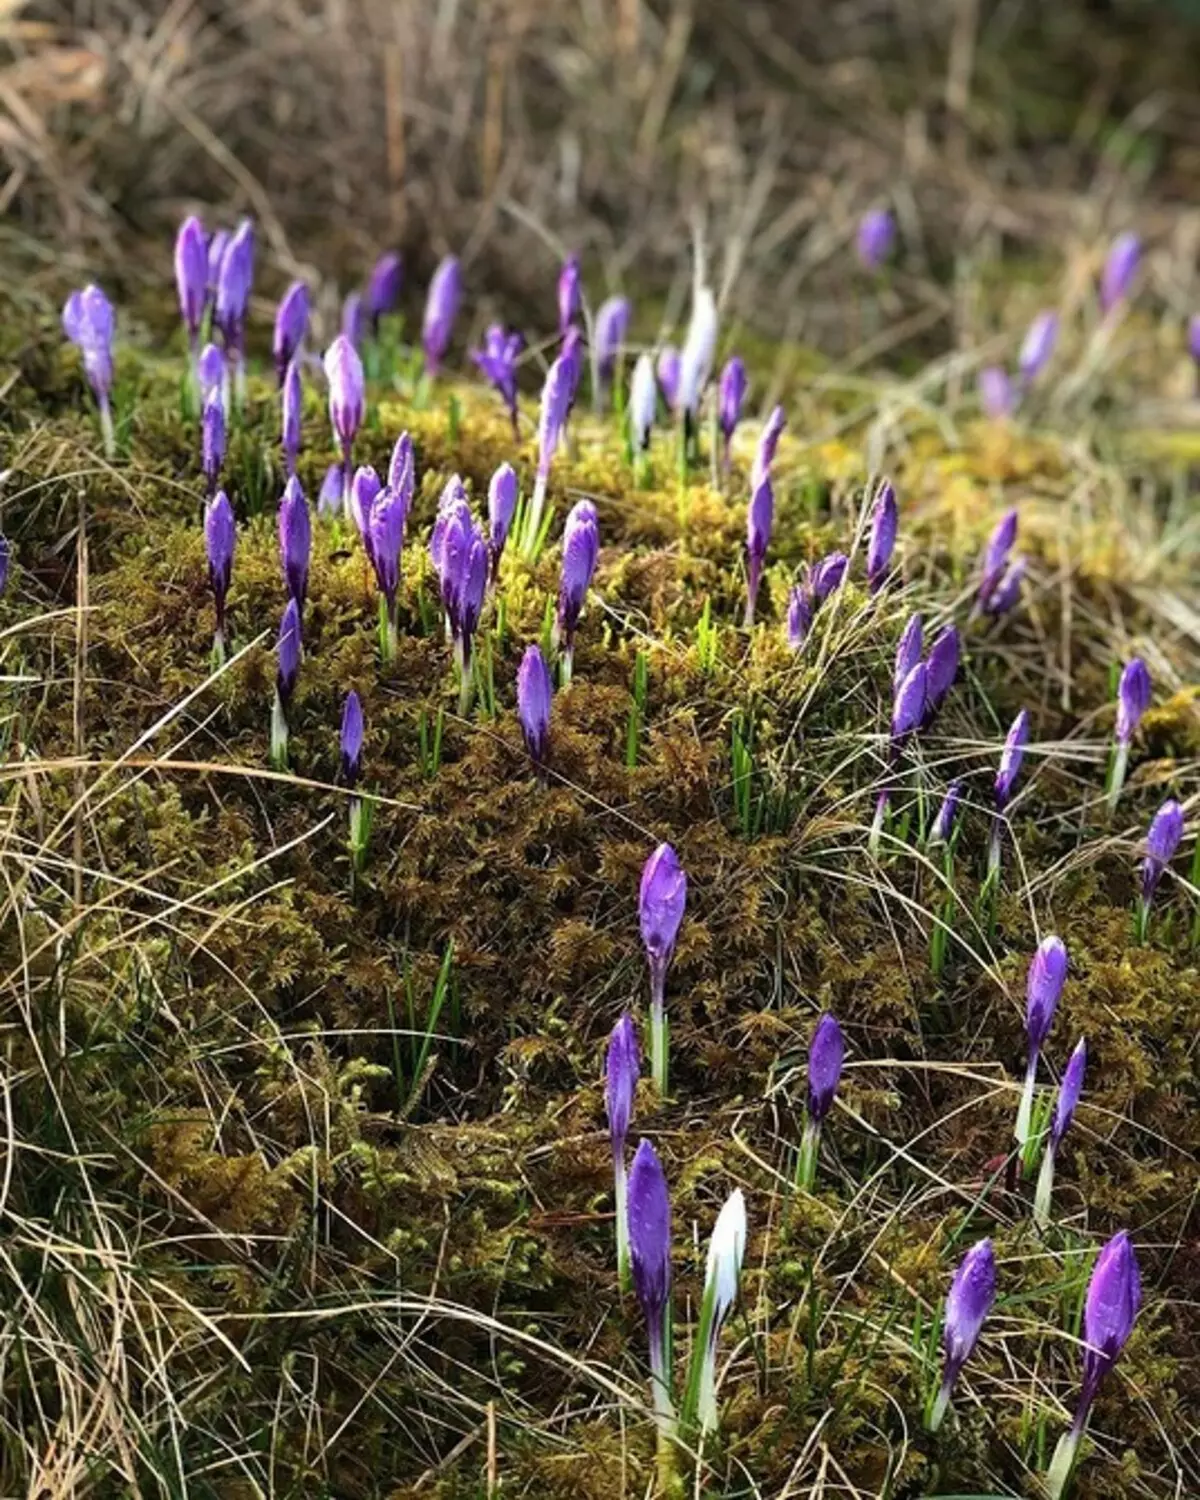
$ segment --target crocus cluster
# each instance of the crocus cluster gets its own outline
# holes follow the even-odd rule
[[[1126,664],[1119,679],[1113,749],[1110,764],[1107,793],[1107,801],[1110,812],[1115,809],[1126,777],[1133,738],[1151,700],[1152,684],[1147,667],[1140,658],[1135,657]]]
[[[648,858],[642,872],[639,900],[640,927],[650,972],[650,1006],[649,1027],[652,1077],[660,1095],[666,1097],[668,1076],[668,1030],[665,1006],[666,979],[686,907],[687,877],[672,846],[663,842]]]

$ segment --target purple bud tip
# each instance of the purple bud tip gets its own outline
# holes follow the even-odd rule
[[[558,279],[557,294],[560,336],[565,334],[579,314],[581,305],[581,269],[578,255],[571,255],[563,262]]]
[[[813,616],[813,608],[808,588],[804,583],[793,587],[789,594],[787,616],[787,637],[789,646],[794,650],[798,650],[804,643],[810,630]]]
[[[951,838],[960,808],[962,785],[961,781],[955,780],[949,785],[944,799],[935,818],[930,834],[930,842],[948,844]]]
[[[273,338],[273,352],[277,375],[282,383],[289,365],[301,350],[307,332],[310,312],[310,299],[307,286],[300,280],[291,284],[281,299],[277,310]]]
[[[294,474],[287,481],[278,511],[278,533],[281,564],[289,594],[302,611],[306,594],[311,551],[311,521],[306,497]]]
[[[461,300],[462,287],[461,268],[456,257],[446,257],[438,265],[428,290],[423,326],[423,343],[428,374],[435,374],[448,349]]]
[[[295,598],[290,598],[283,616],[277,642],[277,690],[284,705],[289,701],[294,690],[299,669],[302,643],[302,633],[300,613]]]
[[[1115,1362],[1131,1333],[1141,1304],[1141,1286],[1136,1256],[1127,1234],[1122,1231],[1107,1243],[1099,1254],[1090,1279],[1084,1306],[1084,1402],[1089,1402],[1103,1377]]]
[[[617,360],[626,341],[631,317],[631,305],[626,297],[614,296],[605,300],[597,311],[593,334],[596,360],[601,377],[606,380],[610,379]]]
[[[669,1195],[665,1175],[658,1157],[649,1141],[643,1139],[636,1150],[629,1175],[627,1209],[632,1274],[636,1293],[649,1329],[652,1347],[659,1341],[671,1283],[671,1232]]]
[[[198,335],[208,293],[208,246],[206,233],[199,218],[192,216],[183,221],[176,238],[174,256],[174,267],[181,315],[190,339],[194,341]]]
[[[376,327],[380,317],[394,310],[399,300],[403,282],[403,263],[400,254],[395,252],[386,252],[377,261],[372,269],[362,301],[363,314]]]
[[[1050,1150],[1057,1151],[1071,1123],[1081,1095],[1085,1074],[1087,1057],[1086,1042],[1081,1038],[1071,1055],[1060,1086],[1050,1132]]]
[[[1006,513],[997,524],[990,537],[983,556],[978,600],[980,608],[986,608],[1008,565],[1008,558],[1016,538],[1018,522],[1018,514],[1015,508]]]
[[[885,480],[880,485],[873,500],[871,525],[867,553],[867,566],[868,582],[871,592],[877,592],[882,585],[888,573],[898,533],[898,510],[893,486]]]
[[[1102,272],[1100,293],[1102,308],[1107,314],[1128,295],[1140,262],[1141,248],[1139,237],[1131,232],[1124,232],[1114,241],[1108,255]]]
[[[736,355],[728,360],[721,373],[718,398],[718,418],[721,431],[727,445],[730,441],[740,419],[743,405],[748,387],[748,380],[744,362]]]
[[[592,501],[583,500],[576,503],[569,514],[565,526],[557,615],[560,631],[568,642],[573,637],[596,567],[599,550],[599,529],[597,512]]]
[[[761,433],[750,475],[750,487],[752,493],[769,474],[774,461],[779,441],[786,424],[786,415],[782,406],[777,405],[772,411]]]
[[[1024,557],[1016,557],[1008,566],[996,583],[984,605],[985,612],[994,617],[998,617],[1006,613],[1016,605],[1020,599],[1021,585],[1025,574],[1026,564]]]
[[[528,751],[533,762],[539,768],[546,764],[549,752],[551,708],[553,689],[549,671],[541,651],[537,645],[530,645],[526,649],[518,670],[517,683],[517,700],[518,714]]]
[[[993,1250],[989,1239],[983,1239],[969,1250],[957,1270],[947,1297],[943,1330],[943,1345],[946,1363],[945,1380],[952,1385],[976,1346],[983,1324],[993,1305],[996,1287],[996,1270]]]
[[[651,964],[665,970],[671,959],[686,907],[687,877],[672,846],[663,842],[648,858],[642,872],[639,900],[639,915],[642,938]]]
[[[489,483],[488,496],[489,545],[494,567],[504,549],[517,503],[519,488],[518,477],[512,466],[505,461],[496,469]]]
[[[222,334],[226,349],[240,353],[253,276],[254,234],[252,222],[247,219],[241,222],[226,244],[219,265],[215,295],[215,321]]]
[[[1134,657],[1124,668],[1119,683],[1116,722],[1116,736],[1118,743],[1128,746],[1151,700],[1152,686],[1149,672],[1141,658]]]
[[[923,624],[921,615],[914,613],[909,619],[899,640],[895,659],[893,678],[893,693],[898,694],[903,683],[920,660],[923,652]]]
[[[1149,827],[1146,843],[1147,848],[1142,877],[1142,895],[1145,902],[1150,902],[1165,870],[1175,856],[1183,835],[1185,820],[1183,808],[1178,801],[1168,800],[1156,813]]]
[[[341,770],[343,782],[352,789],[357,783],[364,738],[364,721],[361,703],[357,692],[351,690],[345,699],[340,735]]]
[[[756,564],[760,568],[768,548],[773,528],[774,512],[774,492],[769,476],[764,474],[752,492],[747,514],[747,550],[752,567]]]
[[[904,739],[918,727],[923,717],[927,695],[927,669],[923,663],[917,663],[908,674],[895,693],[891,726],[891,737],[893,748],[897,748]]]
[[[357,349],[361,347],[365,334],[365,318],[362,295],[356,291],[352,291],[344,298],[339,332]]]
[[[891,212],[884,208],[874,208],[865,214],[859,224],[856,242],[857,255],[861,265],[870,272],[878,271],[891,252],[895,236],[895,223]]]
[[[1021,710],[1008,732],[1002,751],[994,785],[994,798],[997,811],[1003,811],[1011,798],[1021,767],[1030,731],[1030,718],[1027,710]]]
[[[1051,1028],[1057,1007],[1068,974],[1068,953],[1060,937],[1050,935],[1041,942],[1030,964],[1027,979],[1027,1003],[1026,1026],[1031,1052],[1035,1053],[1040,1050]]]
[[[329,387],[329,408],[331,424],[344,454],[347,458],[355,437],[362,423],[365,412],[365,379],[361,360],[355,347],[345,335],[341,333],[333,342],[324,355],[324,367]]]
[[[960,661],[960,637],[957,628],[952,625],[945,628],[937,637],[930,649],[927,661],[927,717],[932,717],[942,705],[955,681]]]
[[[825,1119],[833,1105],[843,1068],[845,1047],[842,1031],[834,1016],[826,1011],[820,1018],[814,1031],[809,1050],[806,1100],[808,1113],[812,1121],[819,1124]]]
[[[1022,379],[1026,382],[1032,382],[1048,363],[1052,355],[1058,337],[1059,319],[1055,311],[1043,311],[1033,320],[1022,344],[1018,359],[1018,365]]]
[[[811,585],[815,601],[818,605],[824,602],[846,579],[849,567],[849,559],[845,553],[832,553],[818,562],[812,573]]]
[[[524,348],[524,339],[519,332],[508,333],[501,325],[495,324],[488,327],[482,348],[472,351],[472,360],[505,401],[515,428],[518,404],[517,365]]]
[[[219,489],[206,506],[204,528],[210,583],[218,603],[218,617],[222,615],[230,580],[236,541],[236,525],[232,507],[224,491]]]
[[[606,1107],[614,1155],[622,1154],[632,1117],[633,1105],[640,1068],[640,1052],[636,1028],[631,1016],[627,1013],[618,1020],[610,1036],[606,1060]]]
[[[1016,395],[1007,372],[999,366],[987,366],[980,369],[977,381],[981,409],[990,420],[1001,420],[1011,415],[1016,406]]]

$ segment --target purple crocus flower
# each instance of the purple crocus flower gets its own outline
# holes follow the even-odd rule
[[[983,1239],[969,1250],[957,1270],[947,1296],[942,1337],[944,1356],[943,1376],[940,1388],[931,1406],[927,1422],[930,1431],[937,1431],[948,1407],[955,1385],[963,1367],[975,1348],[983,1325],[993,1305],[996,1287],[996,1270],[991,1240]]]
[[[780,438],[786,424],[786,415],[782,406],[778,404],[772,411],[760,435],[750,474],[750,488],[752,493],[756,490],[763,479],[769,476],[774,460]]]
[[[572,509],[568,516],[564,532],[563,555],[554,636],[556,646],[562,642],[562,673],[564,685],[571,681],[575,630],[594,574],[599,552],[599,529],[597,512],[591,500],[580,500]]]
[[[216,285],[214,320],[221,333],[227,356],[232,359],[240,383],[244,375],[244,347],[245,325],[254,270],[254,233],[251,221],[244,218],[229,239],[221,258]]]
[[[812,1189],[815,1178],[822,1126],[832,1107],[840,1080],[844,1061],[845,1045],[841,1029],[833,1014],[826,1012],[820,1018],[814,1030],[809,1049],[806,1091],[806,1119],[797,1157],[796,1177],[797,1185],[807,1191]]]
[[[557,300],[560,337],[565,336],[569,328],[573,325],[581,310],[581,269],[579,256],[572,254],[564,261],[559,274],[557,286]]]
[[[371,465],[361,465],[355,471],[349,489],[347,507],[356,527],[368,558],[373,564],[371,528],[371,516],[377,499],[383,488],[377,472]]]
[[[863,268],[873,274],[879,270],[891,251],[895,236],[895,221],[890,211],[884,208],[875,208],[867,212],[860,221],[856,238],[856,248],[859,261]]]
[[[788,644],[794,650],[798,650],[804,643],[810,630],[813,617],[813,605],[808,587],[804,584],[797,584],[789,593],[786,625]]]
[[[1030,1138],[1033,1102],[1038,1062],[1041,1049],[1050,1031],[1068,971],[1068,957],[1066,947],[1058,937],[1051,935],[1041,942],[1030,964],[1027,980],[1026,1030],[1028,1041],[1027,1071],[1015,1128],[1015,1138],[1023,1150]]]
[[[377,337],[380,318],[393,311],[399,301],[403,280],[403,260],[398,252],[385,252],[376,262],[370,274],[362,300],[362,313],[370,324],[372,335]]]
[[[667,1082],[665,983],[686,905],[687,877],[672,846],[665,843],[658,846],[646,862],[642,873],[639,898],[640,927],[649,965],[651,996],[650,1022],[652,1073],[659,1093],[665,1097]]]
[[[550,725],[553,690],[550,673],[540,648],[534,643],[526,648],[518,670],[517,683],[517,701],[518,715],[527,748],[536,771],[542,771],[547,763],[550,741]]]
[[[1028,329],[1018,356],[1018,366],[1022,382],[1028,386],[1045,367],[1052,356],[1057,339],[1059,326],[1058,314],[1051,310],[1039,313]]]
[[[718,419],[726,450],[726,462],[728,465],[731,440],[740,418],[748,384],[748,380],[744,362],[736,355],[729,359],[721,372],[718,397]]]
[[[207,237],[202,223],[197,216],[189,216],[179,228],[174,249],[174,268],[181,315],[187,332],[190,347],[194,356],[207,298],[208,286],[208,248]]]
[[[631,435],[636,452],[643,453],[649,449],[651,433],[657,410],[657,395],[653,363],[649,354],[643,352],[636,362],[631,381],[628,409]]]
[[[996,421],[1002,420],[1012,415],[1016,405],[1016,395],[1007,372],[1000,366],[985,366],[979,370],[977,380],[978,394],[982,411],[990,419]]]
[[[1091,1275],[1085,1301],[1083,1321],[1084,1340],[1083,1373],[1078,1403],[1071,1429],[1060,1439],[1044,1482],[1050,1500],[1060,1500],[1068,1485],[1093,1401],[1104,1378],[1115,1363],[1132,1332],[1141,1303],[1141,1286],[1136,1256],[1127,1234],[1122,1230],[1100,1252]]]
[[[341,777],[344,785],[351,789],[355,787],[359,777],[361,756],[364,740],[364,720],[361,702],[356,691],[351,690],[345,699],[340,735]]]
[[[405,493],[388,488],[380,491],[375,500],[368,519],[370,542],[369,554],[382,600],[383,610],[381,617],[381,653],[385,663],[394,660],[398,635],[397,609],[402,553],[409,508]]]
[[[656,365],[656,372],[658,383],[668,410],[673,412],[677,409],[679,390],[680,366],[680,355],[678,349],[671,345],[665,345],[659,353]]]
[[[1183,834],[1185,820],[1183,808],[1178,801],[1171,799],[1162,805],[1151,822],[1146,838],[1146,855],[1142,869],[1142,905],[1148,910],[1162,876],[1177,852]]]
[[[962,786],[961,781],[956,779],[950,783],[930,831],[929,840],[931,844],[950,844],[960,809]]]
[[[282,433],[281,442],[286,472],[290,475],[294,474],[302,439],[302,388],[299,364],[294,358],[288,365],[284,375],[281,397],[282,416],[281,427]]]
[[[573,395],[574,368],[571,360],[561,355],[550,366],[542,392],[538,429],[538,462],[533,497],[527,522],[524,541],[526,554],[530,556],[541,529],[547,490],[552,463],[563,437]]]
[[[218,662],[224,662],[226,646],[226,606],[236,542],[236,525],[233,511],[225,491],[219,490],[206,505],[204,527],[209,579],[214,599],[216,622],[214,640],[214,655]]]
[[[1071,1055],[1061,1082],[1050,1130],[1049,1143],[1052,1151],[1058,1150],[1072,1121],[1081,1096],[1086,1068],[1087,1057],[1086,1040],[1081,1038]]]
[[[72,292],[63,308],[62,325],[67,338],[80,349],[85,373],[97,401],[106,456],[111,458],[116,451],[109,400],[114,376],[112,347],[115,328],[115,315],[111,302],[98,286],[89,283],[82,291]]]
[[[301,355],[310,317],[310,300],[308,288],[303,281],[294,281],[281,298],[277,309],[273,338],[273,355],[279,384],[283,385],[289,365]]]
[[[926,721],[932,720],[947,696],[956,678],[960,660],[960,636],[956,627],[950,624],[940,633],[930,648],[927,660],[927,682]]]
[[[994,617],[998,617],[1008,612],[1019,602],[1021,589],[1026,569],[1026,559],[1019,556],[1011,561],[991,592],[983,608],[985,613]]]
[[[997,812],[1003,812],[1010,800],[1021,768],[1025,749],[1028,743],[1030,730],[1030,718],[1027,710],[1022,709],[1011,726],[1004,743],[994,783],[994,801]]]
[[[388,468],[387,487],[403,497],[406,505],[410,507],[415,493],[415,455],[411,435],[406,431],[399,436],[394,445]]]
[[[631,317],[631,306],[627,297],[613,296],[602,302],[596,314],[593,333],[593,343],[597,372],[602,382],[607,383],[612,379],[618,358],[626,341]]]
[[[1123,670],[1119,684],[1115,734],[1119,745],[1129,745],[1144,714],[1149,706],[1152,694],[1152,686],[1150,676],[1143,660],[1135,657],[1129,661]]]
[[[202,408],[214,393],[220,396],[223,392],[225,379],[225,360],[223,352],[217,344],[210,342],[201,351],[197,360],[196,371]]]
[[[641,1061],[636,1029],[632,1017],[625,1012],[614,1027],[607,1047],[605,1100],[614,1168],[618,1275],[623,1286],[629,1281],[629,1241],[627,1215],[627,1177],[625,1163],[625,1147],[631,1120]],[[547,690],[549,686],[549,675],[542,661]],[[537,652],[537,646],[530,646],[527,652]]]
[[[924,663],[917,662],[895,691],[891,724],[891,746],[893,759],[897,756],[903,741],[920,726],[927,695],[927,669]]]
[[[482,348],[472,351],[472,360],[505,401],[512,424],[514,437],[518,436],[518,397],[517,364],[524,347],[524,339],[520,332],[508,333],[501,324],[493,324],[487,330]]]
[[[921,658],[923,650],[923,622],[920,614],[914,613],[908,620],[898,643],[895,659],[893,678],[893,693],[898,696],[901,687]]]
[[[1016,538],[1018,522],[1018,514],[1015,507],[1004,514],[992,532],[983,555],[976,608],[985,609],[1009,566],[1009,557]]]
[[[498,573],[499,566],[517,504],[519,488],[517,474],[510,464],[502,463],[494,472],[489,483],[488,494],[488,515],[490,576],[494,580]]]
[[[439,264],[429,285],[423,324],[423,342],[426,375],[432,378],[436,375],[448,349],[461,300],[462,284],[459,261],[454,257],[446,257]]]
[[[299,670],[302,646],[301,615],[296,599],[291,597],[282,618],[277,645],[277,667],[270,740],[270,757],[273,767],[278,770],[286,769],[289,732],[287,710],[294,692]]]
[[[753,626],[759,585],[773,526],[774,514],[774,495],[769,475],[765,473],[752,493],[747,513],[747,601],[744,624],[749,628]]]
[[[666,1323],[671,1284],[671,1227],[669,1194],[663,1169],[651,1143],[643,1138],[635,1153],[628,1181],[627,1215],[633,1285],[647,1326],[655,1410],[662,1431],[669,1431],[674,1415],[670,1391],[670,1331]]]
[[[351,470],[353,442],[365,416],[365,381],[362,363],[355,346],[344,334],[340,334],[325,353],[323,362],[329,389],[329,410],[331,424],[341,452],[343,472],[343,489],[348,488]]]
[[[460,712],[465,715],[470,706],[472,684],[470,667],[473,638],[483,608],[488,572],[488,551],[486,542],[476,525],[465,502],[456,499],[448,509],[438,548],[442,594],[449,621],[460,678]]]
[[[811,585],[814,600],[817,605],[821,604],[842,585],[848,575],[849,559],[845,553],[832,553],[819,561],[812,570]]]
[[[1134,232],[1125,232],[1118,236],[1112,245],[1104,265],[1101,277],[1100,298],[1103,312],[1108,315],[1127,297],[1138,268],[1141,252],[1140,240]]]
[[[898,533],[898,510],[893,486],[886,480],[880,484],[874,499],[867,552],[867,576],[870,593],[878,592],[887,577]]]
[[[288,593],[295,600],[302,615],[305,601],[311,553],[311,522],[307,500],[298,480],[293,474],[287,481],[278,509],[278,533],[281,565]]]
[[[360,349],[365,339],[366,319],[364,311],[362,294],[357,291],[352,291],[344,298],[340,323],[340,333],[347,338],[355,349]]]
[[[206,494],[210,496],[215,492],[225,456],[225,415],[223,402],[218,394],[212,394],[204,404],[201,421],[201,454],[202,470],[206,483]]]

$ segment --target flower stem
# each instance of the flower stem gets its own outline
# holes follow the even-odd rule
[[[806,1121],[797,1155],[796,1174],[796,1187],[807,1192],[812,1190],[815,1180],[819,1153],[821,1129],[820,1123],[808,1117]]]
[[[953,1383],[948,1375],[942,1382],[928,1410],[926,1418],[926,1428],[931,1433],[937,1432],[949,1407],[953,1389]]]
[[[1038,1056],[1037,1051],[1031,1048],[1028,1061],[1026,1075],[1014,1131],[1017,1144],[1023,1151],[1029,1139],[1030,1135]]]
[[[1055,1167],[1055,1152],[1052,1145],[1047,1145],[1042,1161],[1036,1189],[1033,1213],[1034,1224],[1043,1229],[1049,1226]]]
[[[623,1142],[618,1148],[614,1142],[614,1175],[617,1261],[619,1286],[623,1293],[628,1293],[632,1285],[627,1210],[627,1175],[624,1158]]]

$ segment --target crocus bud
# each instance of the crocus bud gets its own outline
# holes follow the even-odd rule
[[[1050,1150],[1057,1152],[1074,1116],[1081,1095],[1085,1074],[1087,1057],[1086,1040],[1081,1038],[1071,1056],[1061,1082],[1050,1130]]]
[[[666,977],[685,910],[687,891],[687,877],[672,846],[665,843],[658,846],[646,862],[642,873],[639,898],[639,916],[641,933],[649,964],[651,987],[651,1009],[652,1073],[661,1094],[666,1093],[666,1028],[664,1002]]]
[[[815,603],[819,605],[841,586],[848,574],[849,566],[849,559],[845,553],[831,553],[817,563],[812,570],[811,585]]]
[[[575,324],[567,329],[563,338],[559,360],[568,377],[567,414],[573,409],[576,399],[585,361],[585,351],[583,334]]]
[[[786,416],[782,406],[777,405],[772,411],[761,433],[750,473],[750,486],[752,493],[765,477],[769,476],[773,464],[779,441],[786,423]]]
[[[1003,368],[998,366],[986,366],[979,370],[977,380],[978,393],[981,409],[988,418],[997,421],[1007,418],[1015,410],[1016,398],[1009,376]]]
[[[366,321],[361,293],[352,290],[344,299],[340,323],[340,333],[347,338],[356,350],[360,348],[364,342]]]
[[[656,376],[668,410],[675,411],[678,405],[680,370],[680,353],[673,345],[666,345],[659,353],[656,366]]]
[[[540,770],[547,763],[549,747],[551,708],[553,689],[550,673],[540,648],[535,644],[527,647],[521,660],[517,678],[517,702],[518,714],[527,748],[535,768]]]
[[[931,828],[929,838],[931,844],[949,844],[952,836],[960,808],[962,784],[958,779],[950,784]]]
[[[282,618],[277,645],[277,668],[276,685],[279,699],[286,708],[295,689],[301,657],[302,635],[300,612],[296,599],[291,597]]]
[[[956,626],[950,625],[941,632],[931,646],[926,665],[927,669],[926,690],[926,719],[931,719],[940,708],[955,681],[960,661],[960,638]]]
[[[519,487],[517,474],[510,464],[502,463],[494,472],[489,483],[488,495],[489,545],[490,570],[492,578],[496,576],[517,503]]]
[[[113,381],[113,359],[112,348],[115,325],[115,315],[111,302],[98,286],[90,284],[82,290],[72,293],[63,308],[62,323],[67,338],[79,348],[87,377],[104,417]]]
[[[647,1327],[656,1412],[664,1419],[672,1415],[669,1362],[669,1333],[666,1316],[671,1284],[671,1230],[669,1194],[663,1168],[650,1142],[644,1139],[637,1146],[629,1176],[627,1211],[633,1284]]]
[[[1072,1427],[1060,1440],[1045,1479],[1045,1488],[1051,1500],[1061,1500],[1069,1481],[1090,1410],[1103,1379],[1115,1363],[1131,1333],[1141,1304],[1141,1288],[1136,1256],[1127,1234],[1122,1231],[1106,1244],[1098,1256],[1088,1285],[1083,1314],[1084,1353],[1081,1389]]]
[[[769,476],[765,473],[752,493],[747,513],[747,603],[744,622],[748,628],[753,625],[757,598],[764,563],[773,527],[774,513],[774,495]]]
[[[940,1425],[961,1370],[975,1348],[984,1322],[993,1304],[996,1286],[996,1274],[994,1256],[990,1240],[984,1238],[969,1250],[958,1268],[947,1296],[942,1337],[944,1356],[943,1378],[940,1389],[930,1411],[927,1426],[935,1432]]]
[[[1049,1033],[1068,972],[1068,953],[1060,937],[1051,934],[1041,942],[1030,964],[1027,980],[1027,998],[1026,1029],[1031,1053],[1038,1053]]]
[[[557,638],[562,642],[564,654],[564,677],[569,681],[575,631],[595,569],[599,550],[598,516],[594,504],[588,500],[580,500],[572,509],[568,516],[564,532],[563,554],[555,629]]]
[[[405,430],[394,443],[388,470],[387,487],[398,495],[402,496],[407,507],[411,507],[415,491],[415,454],[410,434]]]
[[[224,491],[220,489],[206,505],[204,527],[210,586],[214,597],[216,621],[215,645],[218,658],[223,658],[226,628],[226,605],[236,541],[236,528],[233,510]]]
[[[1184,831],[1184,812],[1179,802],[1172,799],[1163,804],[1153,818],[1147,834],[1145,859],[1142,870],[1142,902],[1148,907],[1165,870],[1175,856]]]
[[[449,346],[461,299],[461,272],[458,259],[446,256],[438,265],[428,291],[423,324],[423,342],[426,372],[431,377],[436,375]]]
[[[994,783],[994,800],[997,811],[1002,812],[1010,801],[1021,767],[1030,732],[1030,718],[1027,710],[1021,710],[1009,730],[1004,743]]]
[[[1021,585],[1026,571],[1026,560],[1022,557],[1016,557],[1008,566],[996,584],[983,608],[985,613],[994,617],[998,617],[1006,613],[1016,605],[1020,598]]]
[[[284,375],[281,400],[282,412],[282,429],[281,444],[284,456],[286,472],[290,475],[294,474],[302,439],[302,388],[299,364],[294,358],[288,365]]]
[[[827,1012],[821,1016],[814,1031],[809,1049],[806,1100],[808,1117],[817,1124],[822,1123],[830,1112],[836,1095],[843,1067],[845,1046],[841,1028],[833,1015]]]
[[[927,667],[919,661],[908,674],[895,692],[891,725],[891,744],[893,756],[897,755],[901,744],[920,724],[924,711],[927,694]]]
[[[691,317],[680,359],[678,401],[678,409],[693,420],[710,375],[718,329],[716,301],[708,286],[699,286],[695,292]]]
[[[627,297],[613,296],[601,303],[596,315],[593,334],[597,371],[604,382],[611,380],[617,361],[627,337],[631,314],[631,307]]]
[[[1100,291],[1101,306],[1106,315],[1111,313],[1116,306],[1127,297],[1139,265],[1141,248],[1138,236],[1130,231],[1118,236],[1111,246],[1102,271]]]
[[[349,469],[353,442],[365,416],[365,381],[362,363],[354,346],[343,333],[336,338],[324,355],[324,367],[329,387],[329,410],[331,424],[341,450],[345,469]]]
[[[395,252],[385,252],[376,262],[370,274],[362,301],[363,316],[369,321],[373,335],[377,333],[380,318],[394,310],[399,300],[403,282],[403,264],[401,256]]]
[[[614,1026],[607,1048],[605,1102],[614,1157],[622,1156],[631,1121],[637,1081],[640,1071],[640,1052],[636,1028],[630,1015],[626,1012]],[[537,651],[537,646],[530,646],[526,654]],[[549,686],[548,672],[545,681]]]
[[[981,565],[981,576],[977,599],[977,608],[986,609],[990,599],[1004,575],[1009,563],[1009,556],[1016,538],[1018,519],[1018,512],[1013,508],[1003,516],[994,529],[986,546]]]
[[[483,375],[487,378],[504,400],[509,413],[515,435],[518,430],[518,395],[517,364],[524,347],[524,338],[519,332],[507,333],[501,324],[493,324],[487,330],[482,348],[472,351],[471,358]]]
[[[886,480],[879,485],[872,507],[872,515],[867,552],[867,572],[869,589],[873,593],[878,592],[887,577],[897,537],[898,527],[898,512],[893,486]]]
[[[860,221],[856,239],[856,248],[859,261],[864,269],[873,273],[878,271],[890,253],[895,238],[895,222],[889,209],[877,208],[867,212]]]
[[[572,254],[564,262],[560,271],[557,287],[557,298],[560,336],[564,336],[579,315],[581,308],[581,270],[579,256]]]
[[[340,463],[328,467],[319,492],[317,509],[319,515],[336,515],[341,509],[345,487],[345,473]]]
[[[748,384],[744,362],[736,355],[728,360],[721,373],[718,400],[718,419],[727,450],[740,418]]]
[[[201,450],[202,469],[206,482],[207,493],[211,495],[215,491],[225,455],[225,418],[224,407],[219,394],[212,394],[204,405],[201,424]]]
[[[1152,694],[1152,685],[1148,670],[1141,659],[1135,657],[1129,661],[1123,670],[1119,683],[1115,733],[1119,745],[1129,745],[1146,710],[1149,706]]]
[[[305,601],[311,552],[311,522],[307,501],[299,482],[293,474],[287,481],[278,511],[278,532],[281,564],[288,592],[302,613]]]
[[[174,266],[181,315],[193,350],[198,337],[207,297],[208,273],[208,249],[207,238],[202,222],[196,216],[189,216],[181,225],[175,241]]]
[[[551,364],[543,389],[540,408],[538,431],[539,458],[538,463],[538,476],[549,474],[551,464],[561,440],[570,406],[573,366],[561,356]]]
[[[1052,355],[1057,340],[1059,324],[1058,314],[1053,311],[1043,311],[1034,320],[1027,332],[1018,357],[1018,365],[1022,381],[1027,384],[1032,382],[1048,363]]]
[[[643,453],[649,448],[651,431],[654,423],[657,405],[657,397],[653,364],[649,354],[643,353],[638,357],[632,376],[628,408],[631,434],[635,449]]]
[[[893,671],[893,693],[898,694],[903,683],[921,659],[923,648],[923,623],[920,615],[915,613],[908,620],[898,643]]]
[[[294,281],[281,298],[276,315],[273,339],[273,353],[278,380],[282,386],[289,365],[301,353],[308,326],[310,311],[309,288],[301,281]]]
[[[217,344],[210,342],[204,346],[197,359],[197,376],[202,407],[214,393],[220,395],[223,390],[225,375],[225,361],[223,352]]]
[[[721,1328],[736,1301],[747,1236],[745,1200],[740,1189],[735,1189],[721,1208],[710,1239],[701,1309],[689,1375],[685,1420],[691,1416],[692,1402],[702,1435],[717,1427],[718,1416],[715,1397],[715,1370],[717,1347]]]
[[[351,690],[345,699],[340,735],[341,775],[344,785],[351,789],[357,784],[364,738],[364,721],[361,703],[357,692]]]
[[[222,261],[230,239],[230,232],[224,229],[216,229],[209,238],[207,249],[207,295],[210,300],[215,300]]]
[[[244,342],[244,329],[253,277],[254,235],[252,222],[245,218],[228,240],[220,261],[215,298],[215,321],[222,334],[226,349],[240,359]]]
[[[7,538],[0,533],[0,599],[7,592],[11,562],[11,548]]]
[[[408,506],[404,494],[388,488],[380,491],[372,506],[368,520],[370,543],[369,553],[379,589],[384,599],[388,616],[393,623],[400,578],[401,559],[408,513]],[[384,653],[390,659],[393,651],[390,645]]]
[[[805,584],[797,584],[789,593],[786,625],[788,644],[794,650],[798,650],[804,643],[810,630],[813,617],[813,607],[809,590]]]

